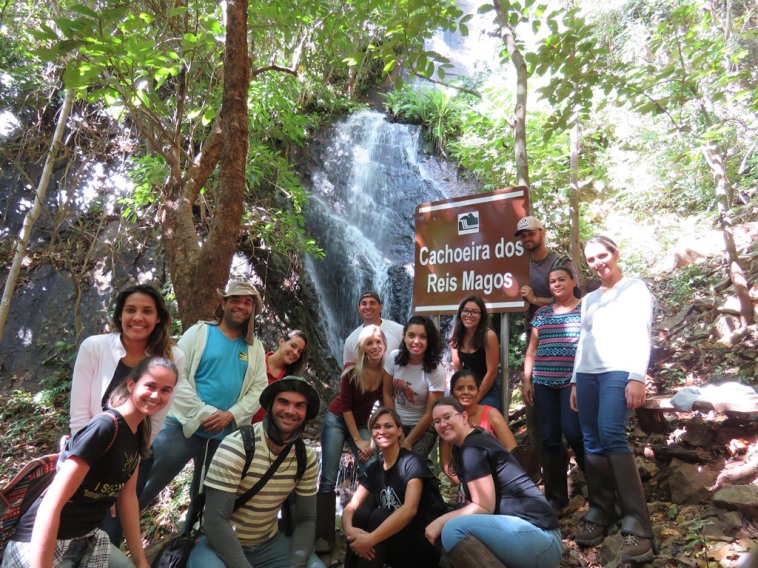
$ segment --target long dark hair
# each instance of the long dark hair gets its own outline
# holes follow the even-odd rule
[[[172,359],[172,347],[174,343],[171,337],[171,317],[161,293],[154,287],[147,285],[133,285],[121,291],[115,298],[112,319],[113,326],[119,333],[123,333],[122,320],[122,314],[127,300],[131,295],[138,293],[150,296],[154,301],[159,320],[148,338],[146,351],[151,355]]]
[[[149,357],[140,361],[113,391],[110,396],[108,402],[108,408],[115,408],[126,402],[131,394],[128,384],[130,380],[135,384],[154,367],[161,367],[172,371],[178,379],[178,369],[171,359],[163,357]],[[151,425],[150,416],[146,416],[141,422],[138,428],[140,457],[145,458],[151,456]]]
[[[292,364],[285,367],[286,375],[291,375],[300,376],[306,365],[310,349],[310,343],[308,338],[304,332],[300,330],[295,329],[287,332],[280,337],[281,340],[282,338],[285,342],[296,338],[302,339],[305,345],[298,360]]]
[[[428,318],[424,316],[412,316],[403,328],[403,339],[400,345],[399,351],[395,358],[395,364],[402,366],[408,365],[410,357],[410,353],[405,342],[405,334],[411,325],[420,325],[424,327],[427,338],[427,347],[423,357],[423,368],[424,372],[429,373],[433,372],[441,362],[442,354],[442,345],[439,332],[433,322]]]
[[[484,347],[486,343],[485,341],[486,333],[490,326],[487,309],[483,300],[480,296],[472,294],[464,298],[460,304],[456,315],[454,328],[451,336],[450,343],[451,347],[458,349],[462,347],[465,334],[465,328],[462,321],[461,313],[465,304],[472,302],[476,304],[481,312],[481,316],[472,338],[472,346],[474,350]]]

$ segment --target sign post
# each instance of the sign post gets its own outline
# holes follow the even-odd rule
[[[529,209],[529,193],[526,187],[522,186],[423,204],[417,207],[415,216],[416,234],[413,310],[417,313],[432,315],[455,314],[461,300],[472,293],[482,297],[490,313],[525,311],[528,303],[519,295],[521,287],[529,284],[529,258],[519,239],[514,236],[518,220],[526,216]],[[508,330],[507,323],[501,327],[501,375],[504,405],[510,401],[508,374]],[[508,412],[504,407],[506,419]]]

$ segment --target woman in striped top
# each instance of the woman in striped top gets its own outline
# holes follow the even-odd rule
[[[581,300],[574,295],[576,278],[571,267],[559,264],[549,273],[549,286],[555,300],[553,304],[544,306],[537,311],[532,321],[531,337],[525,359],[523,383],[523,397],[526,404],[535,407],[540,432],[545,496],[558,515],[568,503],[567,473],[568,465],[567,455],[563,442],[564,435],[573,452],[577,463],[583,470],[584,464],[584,453],[583,438],[578,415],[570,406],[570,383],[581,327]]]

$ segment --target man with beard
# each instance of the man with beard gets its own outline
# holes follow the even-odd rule
[[[141,509],[145,508],[182,469],[191,458],[194,462],[194,474],[190,492],[193,497],[199,490],[204,464],[208,464],[223,439],[241,425],[250,423],[252,417],[260,408],[259,397],[267,383],[266,366],[263,344],[254,336],[254,318],[262,311],[262,300],[257,290],[248,282],[234,281],[228,284],[226,292],[217,290],[221,302],[215,311],[216,322],[199,322],[188,329],[177,343],[186,356],[185,367],[176,389],[169,414],[153,446],[155,461],[139,501]]]
[[[267,386],[260,397],[260,404],[267,412],[263,421],[252,426],[255,450],[251,458],[247,454],[242,431],[234,432],[225,438],[212,460],[205,483],[206,499],[203,528],[205,534],[194,547],[188,562],[188,568],[301,568],[324,568],[323,563],[313,554],[316,520],[316,488],[318,466],[315,455],[309,446],[304,446],[304,457],[297,456],[296,443],[302,435],[306,422],[318,416],[320,401],[316,390],[300,377],[289,376]],[[293,537],[288,537],[278,531],[278,512],[292,490],[296,495]],[[243,496],[267,475],[271,475],[247,501]],[[298,462],[302,458],[305,462],[302,476],[298,478]],[[250,459],[249,466],[245,471],[246,458]]]
[[[557,261],[561,260],[561,264],[570,268],[571,272],[576,273],[572,263],[567,256],[548,250],[545,243],[545,232],[544,225],[536,217],[528,216],[523,218],[518,222],[515,237],[519,238],[530,257],[530,285],[526,285],[521,288],[520,294],[529,304],[526,314],[526,326],[527,338],[531,329],[531,321],[539,308],[554,302],[548,283],[549,275]]]

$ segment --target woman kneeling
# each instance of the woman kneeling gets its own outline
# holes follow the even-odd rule
[[[433,424],[440,439],[452,444],[453,467],[462,484],[466,499],[464,506],[438,518],[426,527],[426,536],[431,543],[436,543],[441,534],[442,545],[455,568],[463,568],[483,566],[517,568],[535,567],[550,568],[559,566],[562,550],[558,519],[547,501],[513,456],[493,436],[469,425],[468,416],[460,402],[450,396],[436,401],[433,410]]]
[[[380,568],[385,564],[395,568],[437,568],[440,555],[439,548],[425,541],[424,530],[428,517],[419,508],[425,484],[434,482],[434,476],[419,456],[401,447],[402,423],[395,411],[381,406],[370,418],[369,425],[373,441],[379,448],[381,459],[370,465],[366,476],[361,478],[356,492],[343,512],[342,525],[349,544],[344,564],[345,568]]]

